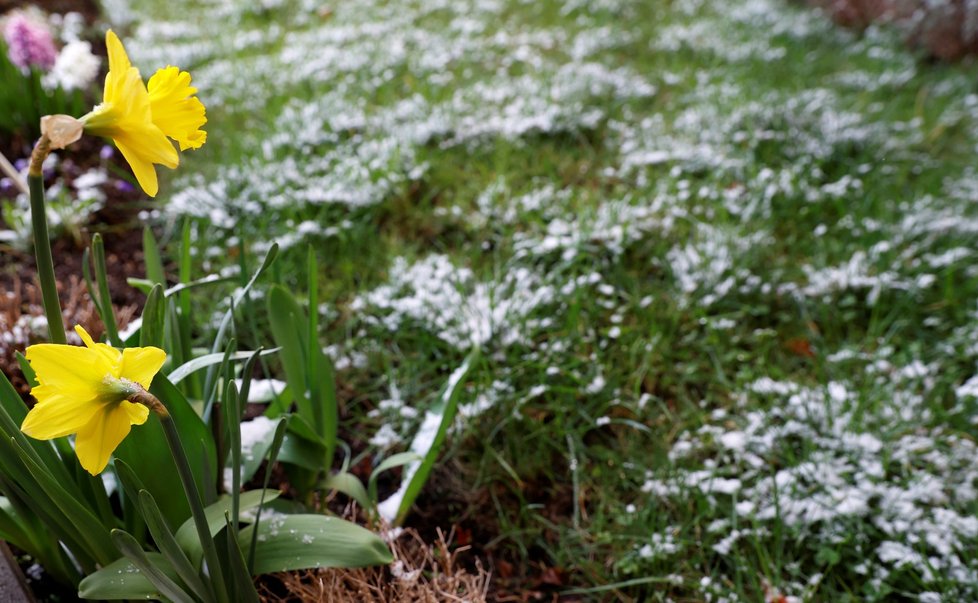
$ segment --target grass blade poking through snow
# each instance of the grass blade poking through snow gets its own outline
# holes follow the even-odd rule
[[[479,355],[479,351],[476,347],[466,359],[450,376],[440,396],[438,404],[427,412],[419,430],[411,444],[410,451],[423,459],[407,465],[404,471],[401,487],[389,498],[378,504],[378,511],[383,518],[396,524],[403,521],[422,488],[429,475],[457,411],[460,387]]]

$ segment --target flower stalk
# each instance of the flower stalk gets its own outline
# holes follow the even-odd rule
[[[66,344],[67,342],[58,294],[46,216],[45,201],[42,166],[51,149],[50,139],[43,134],[32,152],[28,173],[28,182],[35,255],[44,311],[48,326],[50,340],[57,344]]]
[[[211,535],[204,509],[203,502],[175,424],[169,412],[161,401],[140,386],[135,392],[129,396],[128,401],[144,405],[157,415],[160,420],[168,446],[175,463],[190,506],[194,522],[201,544],[214,592],[219,603],[228,603],[225,589],[221,587],[224,583],[223,574],[215,543]]]

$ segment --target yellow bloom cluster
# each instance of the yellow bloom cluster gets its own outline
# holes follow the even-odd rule
[[[21,430],[31,437],[45,440],[75,434],[75,452],[82,466],[93,475],[100,473],[107,465],[110,455],[128,434],[132,425],[141,425],[148,419],[148,407],[126,400],[141,388],[148,389],[153,378],[165,361],[166,355],[163,350],[153,347],[116,349],[106,344],[96,343],[82,327],[76,325],[75,330],[85,343],[84,347],[55,344],[38,344],[27,347],[26,357],[36,374],[38,385],[31,390],[37,401],[22,423]]]
[[[200,129],[206,122],[205,107],[196,96],[197,89],[191,86],[191,75],[172,66],[159,69],[145,85],[138,69],[132,65],[118,36],[110,29],[106,35],[109,63],[109,71],[106,77],[102,102],[89,113],[81,118],[86,132],[111,138],[130,165],[142,189],[152,198],[158,191],[158,182],[154,164],[160,164],[172,169],[179,165],[179,155],[169,139],[177,142],[182,150],[199,148],[206,140],[206,132]]]

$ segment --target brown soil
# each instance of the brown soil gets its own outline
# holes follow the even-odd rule
[[[862,31],[874,23],[892,23],[903,31],[909,45],[927,52],[932,58],[948,61],[959,60],[966,56],[978,54],[978,39],[970,29],[970,22],[967,18],[970,7],[967,0],[952,0],[940,3],[930,3],[923,0],[804,0],[809,4],[822,8],[837,24]]]
[[[77,12],[83,15],[89,25],[93,25],[100,14],[97,0],[33,0],[29,1],[21,0],[0,0],[0,14],[16,8],[35,6],[49,13],[58,13]]]
[[[109,181],[101,188],[107,197],[103,208],[93,215],[90,224],[51,241],[55,271],[67,329],[79,323],[96,338],[104,332],[82,279],[82,263],[84,250],[90,246],[92,235],[100,232],[104,242],[109,289],[120,329],[141,312],[145,295],[128,285],[126,277],[143,277],[145,273],[142,248],[142,224],[138,218],[139,210],[151,206],[137,189],[110,175],[130,173],[118,154],[108,161]],[[43,316],[33,252],[0,243],[0,326],[10,330],[21,316]],[[70,186],[74,179],[101,162],[99,154],[104,142],[88,136],[61,153],[62,160],[54,172],[46,175],[46,183],[49,187],[58,178]],[[26,385],[13,354],[35,341],[22,341],[9,348],[0,343],[0,368],[26,395]],[[0,136],[0,151],[14,161],[24,157],[24,140],[17,138],[5,140]],[[0,189],[0,203],[12,201],[18,193],[14,188]],[[7,227],[0,217],[0,228]]]
[[[497,521],[498,513],[497,504],[510,509],[520,508],[521,502],[508,487],[472,489],[471,485],[476,477],[461,464],[453,459],[437,464],[406,523],[428,541],[436,539],[439,531],[449,526],[455,536],[455,545],[468,547],[458,555],[458,563],[472,570],[487,565],[492,575],[487,600],[498,603],[525,603],[541,601],[561,601],[570,603],[583,600],[577,597],[561,596],[560,592],[574,585],[573,569],[552,566],[545,551],[531,547],[525,556],[507,545],[502,535],[503,530]],[[573,492],[569,485],[543,478],[524,481],[521,491],[523,497],[543,505],[542,514],[554,525],[569,525],[573,507]],[[559,546],[557,531],[548,531],[541,536],[552,546]]]

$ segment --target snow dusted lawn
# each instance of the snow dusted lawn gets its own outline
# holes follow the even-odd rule
[[[299,287],[305,244],[315,244],[327,281],[324,340],[357,395],[347,402],[358,429],[378,447],[404,447],[442,383],[474,345],[484,348],[482,364],[469,388],[451,451],[466,491],[492,493],[483,509],[499,557],[530,557],[567,570],[569,584],[586,589],[628,583],[593,597],[646,596],[651,600],[915,600],[925,602],[978,600],[976,417],[978,175],[975,171],[978,101],[971,68],[925,65],[883,31],[854,36],[782,0],[380,1],[147,2],[108,11],[133,27],[129,48],[137,64],[173,62],[192,70],[211,117],[209,145],[165,188],[161,219],[200,216],[201,263],[228,271],[226,246],[245,238],[259,254],[274,240],[290,249],[278,275]]]

